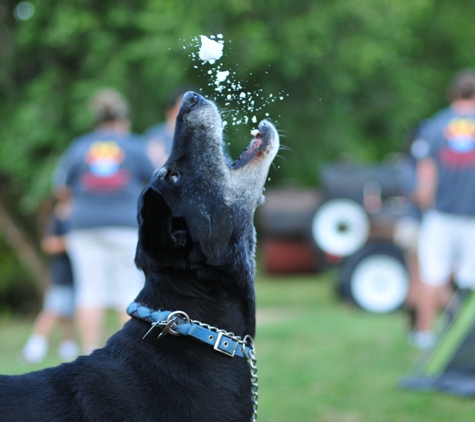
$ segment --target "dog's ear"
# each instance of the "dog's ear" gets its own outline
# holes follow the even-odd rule
[[[140,197],[138,205],[139,243],[143,250],[174,250],[179,248],[183,248],[186,244],[187,236],[186,226],[183,219],[173,217],[172,210],[167,204],[162,194],[150,186],[143,191]]]

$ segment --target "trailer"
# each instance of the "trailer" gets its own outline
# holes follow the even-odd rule
[[[321,189],[286,188],[274,189],[266,191],[267,201],[259,212],[258,227],[262,233],[264,248],[264,269],[272,274],[323,270],[330,265],[336,266],[338,275],[337,291],[341,299],[351,301],[366,311],[374,313],[389,313],[402,307],[409,292],[410,280],[405,258],[404,242],[396,241],[399,224],[408,217],[411,207],[406,192],[409,176],[405,167],[397,163],[369,166],[359,166],[343,164],[333,164],[323,168],[320,175]]]

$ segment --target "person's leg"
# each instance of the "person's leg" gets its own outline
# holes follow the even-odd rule
[[[415,325],[416,330],[432,330],[432,322],[440,309],[445,309],[449,302],[453,293],[448,276],[449,269],[444,270],[440,269],[440,274],[444,273],[448,275],[441,285],[428,285],[427,282],[428,277],[432,279],[436,276],[427,276],[427,271],[424,272],[425,274],[426,283],[421,282],[419,270],[419,264],[417,254],[413,256],[413,275],[411,279],[415,283],[413,295],[411,301],[421,314]],[[446,255],[450,255],[450,251],[446,251]]]
[[[475,289],[475,217],[458,217],[458,225],[457,229],[459,260],[456,273],[455,274],[455,282],[457,286],[463,289]]]
[[[439,309],[445,309],[448,305],[454,293],[453,285],[449,282],[443,286],[442,287],[439,296]]]
[[[47,339],[50,335],[53,328],[58,321],[58,318],[56,314],[46,309],[44,309],[38,316],[34,324],[33,332],[38,335],[40,335]]]
[[[134,260],[137,241],[137,231],[133,228],[112,228],[109,233],[109,238],[112,244],[109,249],[111,253],[111,266],[113,269],[110,288],[115,294],[110,299],[110,307],[116,310],[121,326],[130,319],[126,312],[126,308],[136,297],[144,285],[144,274],[136,268]]]
[[[67,318],[63,318],[60,320],[62,332],[61,337],[62,341],[69,340],[74,340],[75,337],[74,332],[74,325],[72,319]]]
[[[413,332],[410,336],[410,340],[413,346],[424,349],[432,347],[435,341],[435,338],[433,332],[433,325],[439,310],[441,309],[441,299],[444,288],[444,286],[435,286],[423,283],[420,283],[419,290],[419,294],[416,309],[415,328]]]
[[[46,355],[49,344],[48,344],[50,335],[52,330],[59,320],[58,315],[56,311],[55,304],[58,300],[58,291],[57,286],[52,285],[45,294],[43,305],[43,309],[37,317],[34,323],[32,333],[29,338],[22,351],[22,359],[28,363],[40,363]]]
[[[405,255],[405,261],[407,268],[410,282],[409,291],[406,300],[406,305],[408,308],[412,308],[416,307],[417,299],[419,295],[420,280],[419,271],[419,266],[417,254],[412,251],[407,251]]]
[[[416,331],[432,331],[433,326],[433,322],[439,309],[440,301],[444,286],[435,286],[423,283],[421,283],[419,289],[419,295],[417,305],[417,310]]]
[[[60,294],[60,300],[57,305],[57,311],[61,328],[61,340],[58,349],[58,356],[64,361],[70,361],[77,357],[79,353],[79,349],[75,339],[75,334],[73,321],[74,315],[74,290],[72,285],[62,285],[57,287]]]
[[[409,322],[410,330],[414,330],[415,328],[418,303],[417,302],[420,296],[421,292],[420,285],[421,285],[419,273],[419,266],[417,254],[415,251],[408,250],[405,255],[405,260],[408,272],[409,278],[409,290],[405,302],[405,308],[409,316]]]
[[[102,241],[101,230],[79,230],[71,231],[67,237],[67,246],[73,270],[76,308],[75,320],[79,334],[83,354],[89,354],[95,349],[102,346],[102,333],[106,307],[104,301],[112,292],[107,290],[106,281],[108,277],[106,263],[107,249]]]
[[[87,308],[79,307],[76,311],[76,322],[80,337],[81,337],[81,343],[82,353],[86,356],[96,349],[102,346],[103,327],[105,316],[105,308]]]
[[[419,287],[420,283],[419,272],[419,267],[417,249],[420,227],[420,219],[415,208],[411,214],[398,219],[393,229],[393,243],[404,251],[405,262],[409,278],[409,289],[404,306],[409,318],[409,326],[411,331],[415,329],[415,323],[417,303],[419,295]]]
[[[432,332],[436,316],[440,308],[443,293],[449,281],[452,268],[452,237],[450,224],[444,216],[434,212],[430,212],[425,216],[421,227],[418,250],[420,274],[420,282],[417,300],[415,331],[411,336],[411,340],[415,346],[422,347],[430,347],[434,340]]]
[[[52,329],[58,320],[56,315],[44,309],[35,320],[33,332],[28,339],[22,351],[22,357],[25,362],[30,363],[41,363],[45,357],[48,350],[48,339]]]
[[[70,361],[77,357],[79,353],[79,349],[77,344],[75,340],[74,332],[74,328],[72,319],[61,319],[60,324],[61,322],[62,334],[60,343],[58,347],[58,354],[60,358],[64,361]]]

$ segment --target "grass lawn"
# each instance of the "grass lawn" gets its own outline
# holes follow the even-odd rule
[[[475,420],[475,400],[434,393],[418,393],[399,390],[397,380],[408,372],[418,353],[408,345],[406,319],[402,313],[387,315],[372,315],[342,303],[335,298],[332,286],[332,273],[322,276],[289,277],[275,278],[260,276],[256,282],[258,303],[258,329],[256,341],[259,375],[259,421],[276,422],[385,422],[433,422],[442,421],[459,422]],[[31,321],[2,317],[0,321],[0,373],[15,374],[59,363],[53,349],[42,366],[23,367],[16,361],[16,355],[23,345],[31,329]]]

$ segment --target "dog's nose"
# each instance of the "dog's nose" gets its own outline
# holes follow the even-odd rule
[[[183,101],[182,105],[187,105],[190,107],[192,107],[196,105],[199,101],[201,97],[200,95],[194,92],[190,91],[184,94]]]

